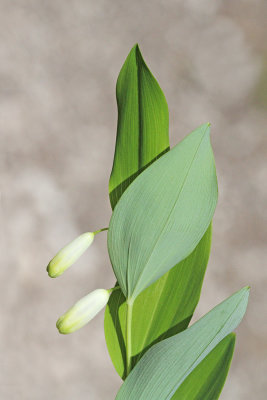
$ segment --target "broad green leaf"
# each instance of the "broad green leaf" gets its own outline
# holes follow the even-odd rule
[[[111,217],[108,234],[108,249],[113,269],[123,293],[128,300],[132,302],[143,290],[154,282],[175,265],[187,257],[194,249],[201,239],[210,224],[217,203],[217,182],[213,155],[210,143],[209,130],[209,123],[199,127],[171,150],[157,160],[138,176],[122,195]]]
[[[132,357],[131,368],[135,365],[141,357],[152,345],[185,329],[188,325],[199,299],[202,284],[209,256],[211,239],[211,225],[192,254],[173,268],[153,284],[146,289],[138,296],[133,305],[131,345]],[[120,290],[116,290],[111,296],[105,315],[105,332],[106,340],[110,355],[114,365],[118,373],[122,378],[126,378],[126,354],[125,350],[126,336],[126,328],[127,307],[124,296]]]
[[[115,155],[109,184],[110,200],[113,209],[121,195],[142,169],[169,149],[168,125],[169,123],[168,106],[164,95],[157,82],[149,70],[144,61],[138,46],[139,45],[135,45],[129,54],[120,72],[117,82],[116,91],[118,110],[118,116],[117,133]]]
[[[185,380],[215,347],[223,339],[238,326],[244,315],[247,305],[249,293],[249,288],[245,287],[218,305],[198,321],[186,330],[153,346],[142,358],[131,372],[121,387],[116,397],[117,400],[170,400]]]
[[[184,381],[178,389],[172,398],[172,400],[217,400],[219,397],[223,387],[230,367],[235,345],[235,334],[231,333],[222,340],[204,359],[191,373]]]

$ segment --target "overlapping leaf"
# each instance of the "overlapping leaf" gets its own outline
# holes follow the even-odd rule
[[[172,398],[172,400],[217,400],[219,397],[225,382],[230,366],[234,350],[235,342],[235,334],[231,333],[222,340],[204,359],[190,374],[184,381],[178,389]]]
[[[185,329],[188,325],[199,299],[201,287],[209,256],[211,237],[211,226],[207,231],[194,251],[184,260],[169,271],[161,278],[147,288],[138,296],[133,305],[132,322],[132,368],[151,345],[156,343]],[[116,369],[119,375],[124,378],[126,374],[126,354],[125,350],[126,334],[126,318],[127,308],[124,295],[120,290],[116,290],[112,295],[106,310],[105,319],[105,332],[106,340],[110,355]]]
[[[145,64],[138,46],[134,46],[126,60],[120,73],[117,84],[118,124],[115,156],[109,185],[111,205],[113,209],[123,192],[139,173],[169,149],[168,126],[168,108],[163,92]],[[186,328],[198,302],[203,279],[210,251],[211,233],[210,227],[193,253],[140,294],[133,305],[132,342],[133,357],[132,362],[132,367],[151,345]],[[126,309],[125,298],[120,289],[112,294],[105,313],[105,333],[108,349],[115,368],[121,377],[125,377],[126,365],[125,345],[126,327]]]
[[[170,400],[175,394],[184,381],[216,346],[225,337],[238,326],[244,315],[247,305],[249,293],[249,288],[245,287],[218,305],[188,329],[153,346],[142,358],[131,372],[120,389],[116,397],[117,400]]]
[[[181,142],[151,165],[140,175],[133,182],[122,195],[112,215],[108,233],[108,250],[115,275],[126,298],[132,301],[147,287],[153,283],[176,264],[186,258],[194,249],[201,239],[210,224],[217,202],[217,182],[213,155],[210,143],[209,130],[209,124],[204,124],[189,135]]]

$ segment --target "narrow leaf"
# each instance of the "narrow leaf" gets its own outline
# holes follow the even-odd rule
[[[117,82],[116,91],[118,110],[118,117],[116,147],[112,171],[109,183],[110,200],[113,209],[123,192],[139,173],[151,162],[160,156],[169,149],[168,125],[169,123],[168,106],[164,95],[157,82],[149,70],[144,61],[138,46],[139,45],[135,45],[129,54],[120,72]]]
[[[129,375],[120,389],[116,397],[117,400],[152,400],[156,399],[161,400],[167,400],[171,399],[181,385],[189,375],[216,346],[225,337],[238,326],[244,315],[247,305],[249,293],[249,288],[245,287],[218,305],[188,329],[153,346],[142,358]]]
[[[147,168],[142,174],[138,176],[123,194],[112,215],[109,227],[108,238],[108,249],[112,265],[120,286],[126,298],[132,301],[147,287],[163,275],[177,263],[186,258],[193,250],[199,242],[210,224],[217,203],[217,182],[213,155],[210,143],[209,132],[209,123],[201,126],[189,135],[180,143]]]
[[[204,359],[191,373],[184,381],[178,389],[172,398],[172,400],[217,400],[219,397],[225,382],[231,363],[235,345],[235,334],[231,333],[222,340]]]

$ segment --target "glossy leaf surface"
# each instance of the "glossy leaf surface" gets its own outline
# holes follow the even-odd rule
[[[209,130],[209,123],[198,128],[172,149],[151,165],[139,175],[123,194],[113,212],[108,231],[108,250],[115,275],[126,298],[132,301],[145,289],[191,253],[199,242],[210,224],[217,202],[217,182],[213,155],[210,143]]]
[[[185,380],[215,347],[222,340],[232,331],[236,328],[242,319],[246,309],[249,295],[249,288],[245,287],[218,305],[188,329],[157,344],[150,349],[142,358],[132,371],[123,384],[116,397],[117,400],[167,400],[171,399]]]
[[[116,146],[112,170],[109,183],[109,191],[112,208],[114,208],[117,202],[124,191],[140,172],[151,162],[160,156],[169,149],[169,141],[168,132],[169,116],[167,103],[163,93],[158,84],[146,65],[139,49],[138,45],[135,45],[129,54],[120,72],[117,83],[116,89],[116,93],[118,109],[118,116]]]

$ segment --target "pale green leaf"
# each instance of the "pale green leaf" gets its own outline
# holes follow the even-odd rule
[[[222,340],[204,359],[190,374],[184,381],[178,389],[172,398],[172,400],[217,400],[219,397],[223,387],[230,367],[235,345],[235,334],[231,333]]]
[[[188,257],[173,268],[153,284],[146,289],[138,296],[133,305],[133,309],[131,329],[131,349],[132,353],[131,368],[135,365],[141,357],[152,345],[185,329],[188,325],[199,299],[202,284],[209,256],[211,239],[211,226],[207,231],[196,248]],[[127,307],[124,296],[120,290],[116,290],[111,296],[105,315],[105,333],[107,345],[113,363],[118,373],[122,378],[126,378],[126,354],[125,350],[126,336],[126,319]]]
[[[120,389],[116,397],[117,400],[170,400],[187,377],[216,346],[220,341],[236,328],[242,319],[246,309],[249,295],[249,288],[245,287],[218,305],[198,321],[186,330],[153,346],[142,358],[131,372]]]
[[[209,124],[205,124],[196,129],[181,142],[142,172],[127,189],[123,194],[114,211],[110,222],[108,234],[108,248],[112,266],[120,286],[126,298],[132,301],[147,287],[163,275],[177,263],[181,261],[191,253],[199,242],[210,224],[217,203],[217,182],[213,155],[210,143],[209,130]]]

